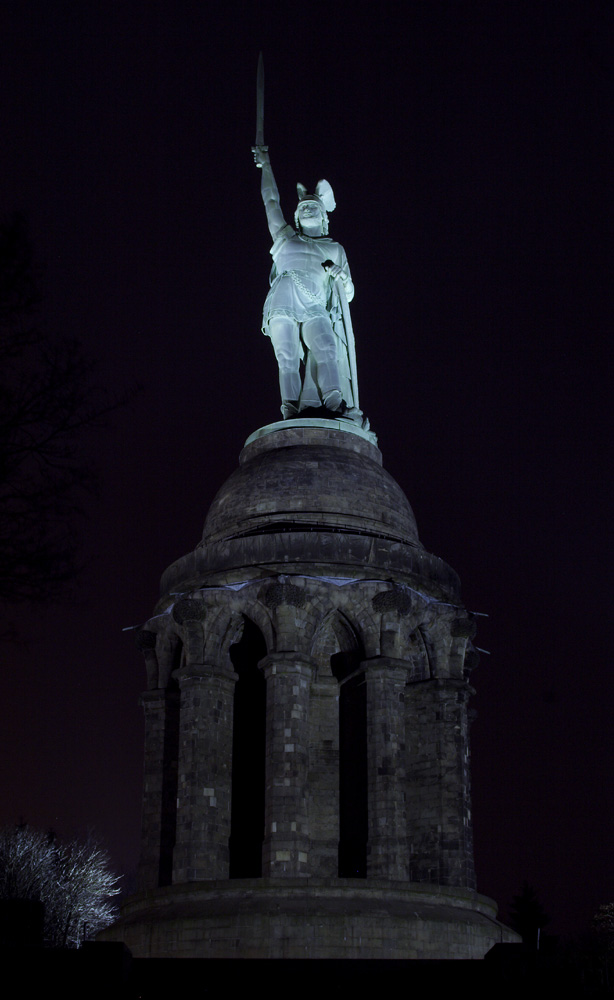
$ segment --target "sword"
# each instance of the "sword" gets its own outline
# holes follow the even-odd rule
[[[257,74],[257,109],[256,136],[255,145],[251,150],[255,153],[260,149],[268,152],[268,147],[264,143],[264,133],[263,129],[264,111],[264,68],[262,51],[259,54]]]
[[[346,343],[352,388],[353,398],[353,404],[355,408],[359,409],[358,381],[357,375],[355,340],[350,312],[343,284],[340,281],[335,283],[335,288],[338,295],[341,307],[346,337]]]

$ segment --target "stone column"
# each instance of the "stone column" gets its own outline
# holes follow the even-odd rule
[[[406,661],[386,657],[380,657],[363,663],[367,686],[368,814],[368,853],[367,876],[407,881],[409,877],[409,860],[405,792],[406,773],[405,762],[405,714],[404,697],[409,665]]]
[[[475,889],[470,791],[468,719],[467,702],[473,690],[466,681],[454,679],[436,679],[408,686],[406,694],[408,761],[408,833],[410,844],[410,876],[412,881]]]
[[[309,872],[312,876],[337,877],[340,828],[339,819],[340,801],[339,786],[340,782],[339,713],[339,684],[332,675],[322,677],[311,685],[310,706],[310,742],[309,747],[308,800],[310,853]]]
[[[181,691],[181,716],[180,720],[177,816],[177,835],[173,871],[173,883],[202,880],[227,879],[229,874],[229,844],[231,813],[231,784],[234,688],[237,676],[231,669],[209,664],[193,664],[182,669],[179,675]]]
[[[171,883],[172,859],[175,837],[177,785],[177,739],[179,708],[179,692],[158,689],[144,692],[140,700],[144,710],[145,721],[144,781],[143,785],[141,851],[137,875],[137,889],[142,891]]]
[[[313,665],[310,659],[299,654],[286,652],[268,655],[260,663],[267,681],[266,710],[265,833],[263,847],[263,876],[308,876],[309,833],[307,807],[308,737],[308,718],[310,686],[313,672]]]

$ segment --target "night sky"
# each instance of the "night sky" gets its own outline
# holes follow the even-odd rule
[[[346,248],[356,288],[353,312],[362,406],[378,436],[385,464],[411,500],[423,544],[459,572],[467,609],[483,613],[476,643],[487,651],[475,673],[473,748],[475,851],[479,890],[499,901],[502,918],[524,879],[534,885],[557,934],[582,932],[599,903],[614,900],[611,610],[612,580],[611,316],[614,5],[608,2],[415,2],[361,5],[217,4],[163,0],[1,0],[0,22],[0,215],[24,212],[41,275],[41,325],[79,340],[97,362],[95,380],[119,397],[137,382],[143,389],[83,443],[102,484],[80,523],[84,570],[61,604],[9,613],[22,630],[22,643],[2,643],[0,824],[19,819],[69,835],[95,828],[119,871],[134,872],[138,853],[143,729],[138,697],[145,684],[144,663],[125,627],[141,624],[152,614],[163,569],[198,543],[209,503],[234,468],[247,435],[279,417],[276,363],[259,325],[270,269],[269,236],[250,148],[254,141],[256,63],[262,47],[266,71],[265,133],[287,218],[294,212],[296,180],[312,188],[321,176],[332,182],[338,204],[330,234]]]

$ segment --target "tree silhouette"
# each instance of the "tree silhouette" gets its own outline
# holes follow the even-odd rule
[[[596,947],[602,982],[609,991],[610,987],[612,961],[614,957],[614,902],[600,905],[591,922],[591,935],[593,943]]]
[[[524,943],[531,948],[537,948],[539,944],[539,932],[550,922],[550,918],[545,911],[537,896],[535,889],[524,880],[520,892],[513,898],[510,910],[510,921],[512,928],[521,934]]]
[[[118,878],[109,870],[109,857],[94,841],[60,843],[54,834],[35,830],[23,824],[0,830],[0,900],[35,900],[44,904],[44,935],[46,944],[55,947],[77,947],[86,936],[92,937],[113,921],[116,912],[109,899],[119,893]]]
[[[40,300],[24,218],[17,215],[0,224],[0,601],[12,604],[47,600],[56,596],[76,572],[78,543],[75,531],[75,515],[81,512],[84,496],[96,487],[96,479],[80,448],[83,431],[99,423],[102,416],[117,405],[92,386],[92,366],[76,342],[50,336],[41,330],[38,313]]]
[[[609,954],[614,954],[614,903],[609,903],[600,905],[592,920],[591,929],[596,938],[606,947]]]

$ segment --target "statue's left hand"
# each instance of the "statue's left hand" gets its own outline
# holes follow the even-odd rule
[[[326,261],[322,265],[329,275],[344,282],[347,282],[348,278],[347,274],[340,266],[335,264],[331,261]]]

